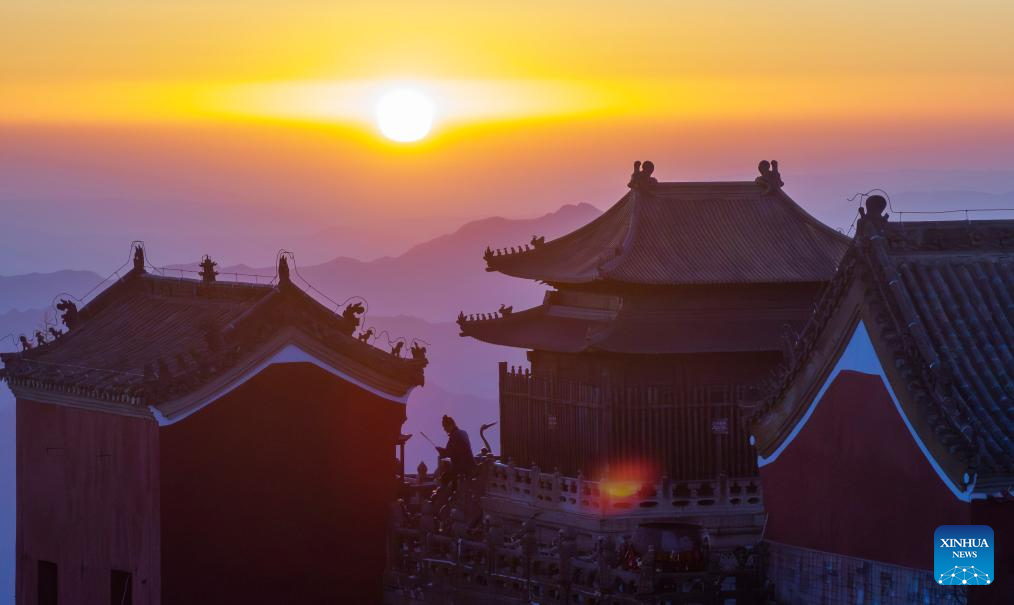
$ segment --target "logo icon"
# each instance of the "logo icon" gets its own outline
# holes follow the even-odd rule
[[[934,579],[941,585],[988,585],[994,582],[994,531],[987,525],[945,525],[937,528],[934,534]]]

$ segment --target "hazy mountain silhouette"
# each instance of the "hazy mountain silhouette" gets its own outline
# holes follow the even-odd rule
[[[426,383],[439,385],[457,392],[486,397],[495,397],[497,393],[497,361],[507,361],[515,365],[524,362],[524,351],[517,349],[492,345],[469,338],[460,338],[458,326],[453,322],[432,323],[414,317],[402,316],[389,317],[373,316],[367,321],[379,334],[371,343],[381,348],[388,348],[388,338],[393,341],[399,337],[422,339],[430,362],[426,370]]]
[[[342,257],[321,264],[307,265],[300,263],[299,247],[294,247],[298,275],[338,303],[355,296],[363,296],[369,301],[369,315],[391,316],[405,314],[435,322],[453,321],[459,311],[474,312],[493,312],[502,302],[522,308],[540,303],[546,287],[528,281],[508,278],[498,274],[486,273],[483,252],[486,247],[511,247],[529,242],[533,235],[543,235],[550,239],[564,234],[597,217],[602,212],[590,204],[564,205],[556,211],[535,219],[511,219],[495,217],[469,222],[454,232],[414,246],[398,257],[385,257],[371,261]],[[220,268],[220,279],[233,279],[227,273],[234,272],[272,277],[275,273],[274,267],[253,268],[240,265]],[[174,265],[173,269],[196,270],[196,262],[184,265]]]
[[[34,273],[11,276],[0,276],[0,314],[12,310],[26,310],[49,306],[54,298],[62,292],[68,292],[76,296],[82,295],[95,286],[103,278],[92,271],[82,271],[64,270],[50,273]]]
[[[415,246],[399,257],[380,259],[367,263],[341,257],[324,264],[299,269],[301,276],[336,300],[341,301],[352,295],[364,295],[369,302],[370,313],[381,315],[407,314],[433,321],[452,321],[460,310],[480,312],[494,311],[501,303],[512,304],[521,309],[541,302],[545,286],[486,272],[482,255],[486,247],[507,247],[527,243],[533,235],[545,235],[549,240],[581,226],[600,214],[599,209],[587,204],[564,206],[555,212],[536,219],[519,220],[496,217],[468,223],[455,232]]]
[[[962,209],[1014,209],[1014,191],[1002,193],[987,193],[978,191],[958,190],[938,190],[934,191],[905,191],[892,196],[892,205],[896,212],[902,212],[905,220],[964,220],[964,212],[956,212],[940,215],[921,215],[914,213],[910,216],[904,216],[909,212],[923,210],[936,211]],[[973,220],[983,220],[1014,217],[1014,212],[991,211],[991,212],[974,211],[969,213],[969,218]]]
[[[450,226],[464,223],[465,219],[434,215],[416,219],[393,217],[386,217],[383,222],[376,221],[370,222],[361,219],[352,223],[326,227],[313,231],[298,241],[298,252],[304,264],[318,264],[339,257],[349,257],[367,261],[388,256],[399,256],[416,244],[445,234]],[[395,237],[391,234],[412,233],[411,239],[401,236]]]

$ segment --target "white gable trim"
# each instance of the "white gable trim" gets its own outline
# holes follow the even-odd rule
[[[894,391],[874,348],[864,323],[861,319],[856,326],[845,349],[831,372],[804,414],[794,427],[788,436],[770,456],[758,456],[758,466],[763,467],[775,461],[800,433],[829,388],[841,371],[850,370],[879,376],[890,396],[895,408],[921,452],[939,477],[956,498],[965,502],[985,496],[973,494],[974,478],[964,491],[950,479],[934,458],[906,415]]]
[[[167,417],[155,406],[148,407],[160,426],[168,426],[180,421],[201,410],[244,384],[269,366],[279,364],[304,363],[310,363],[374,395],[396,403],[407,404],[412,388],[401,397],[393,396],[368,385],[337,368],[322,361],[295,344],[288,344],[272,356],[253,367],[221,389],[208,396],[199,404],[189,408],[184,412],[171,418]]]

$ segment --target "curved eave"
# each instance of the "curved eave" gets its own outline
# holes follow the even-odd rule
[[[779,188],[766,193],[753,181],[705,183],[658,183],[648,191],[632,190],[604,214],[574,232],[530,250],[486,257],[487,271],[497,271],[510,276],[563,285],[603,283],[667,286],[759,283],[786,284],[822,282],[830,280],[851,239],[819,222]]]
[[[876,314],[865,299],[865,286],[855,279],[842,297],[838,306],[822,329],[811,349],[798,362],[793,374],[782,393],[771,406],[753,419],[751,427],[761,466],[773,463],[805,427],[816,406],[820,404],[823,394],[840,371],[851,370],[880,375],[905,425],[927,460],[944,483],[957,498],[967,500],[977,496],[973,485],[964,486],[964,475],[969,469],[947,450],[937,437],[933,428],[911,399],[907,381],[893,364],[880,361],[893,358],[892,350],[880,337],[877,330],[867,328],[877,325]],[[847,351],[858,346],[872,349],[873,361],[864,357],[861,364],[846,358]]]
[[[798,363],[784,390],[770,406],[751,421],[751,430],[759,456],[763,459],[772,459],[779,450],[784,447],[795,431],[805,420],[809,404],[817,398],[821,388],[827,381],[849,343],[851,336],[860,320],[860,286],[854,283],[849,293],[844,296],[833,316],[823,328],[815,344]]]
[[[495,271],[513,277],[543,281],[549,283],[580,284],[593,282],[599,278],[598,267],[602,262],[616,255],[628,236],[631,214],[630,205],[636,192],[628,192],[606,211],[585,225],[565,235],[528,250],[510,254],[486,256],[487,271]]]
[[[544,305],[513,313],[509,316],[486,320],[466,321],[459,324],[461,337],[471,337],[487,343],[505,346],[565,353],[574,353],[586,350],[589,343],[588,337],[596,328],[603,329],[607,327],[608,323],[580,318],[552,317],[549,312],[549,308]]]
[[[339,354],[297,330],[286,329],[219,377],[188,394],[150,407],[161,424],[173,424],[200,410],[237,388],[269,366],[288,363],[307,363],[316,366],[341,379],[383,399],[406,405],[410,393],[415,387],[423,384],[421,364],[412,377],[386,374]],[[413,363],[406,359],[405,365]]]
[[[316,366],[341,379],[381,398],[396,403],[405,404],[412,389],[423,384],[423,364],[402,358],[399,363],[404,364],[403,372],[383,372],[337,352],[295,328],[286,328],[217,376],[193,390],[166,401],[146,406],[112,401],[90,396],[86,390],[46,388],[33,381],[11,384],[11,389],[17,397],[43,402],[124,415],[154,418],[161,424],[172,424],[196,412],[237,388],[269,366],[287,363],[307,363]]]

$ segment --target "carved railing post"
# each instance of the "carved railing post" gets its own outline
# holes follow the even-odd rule
[[[659,482],[657,497],[659,504],[659,508],[671,508],[672,506],[671,481],[667,475],[662,475]]]
[[[532,594],[532,564],[534,556],[537,554],[537,538],[534,524],[530,521],[526,521],[523,526],[522,547],[522,552],[524,571],[524,577],[526,581],[526,590],[530,598]]]
[[[529,492],[527,499],[530,504],[537,505],[538,503],[538,496],[542,490],[541,484],[542,482],[542,474],[538,464],[533,464],[529,472]]]
[[[572,559],[576,550],[575,540],[572,532],[562,528],[559,533],[559,544],[558,553],[559,561],[558,565],[559,571],[560,601],[564,603],[570,603],[570,588],[572,576]]]
[[[641,560],[641,564],[637,592],[643,594],[648,594],[654,592],[655,566],[655,549],[653,545],[649,545],[648,549]]]
[[[466,516],[464,510],[455,507],[451,509],[450,515],[451,519],[450,534],[457,537],[465,536],[467,533],[467,525]]]
[[[502,524],[498,518],[487,517],[486,522],[486,539],[488,552],[487,563],[487,573],[492,574],[496,572],[496,559],[498,549],[503,546],[503,529]]]
[[[515,464],[512,458],[508,458],[507,465],[507,480],[506,485],[508,498],[514,498],[516,486],[515,487],[516,479],[516,471]]]
[[[596,541],[595,552],[595,556],[597,567],[597,571],[595,580],[595,584],[599,591],[605,591],[611,589],[612,577],[611,579],[612,558],[611,554],[612,548],[611,542],[607,542],[605,538],[600,536]]]
[[[429,534],[435,531],[436,527],[433,508],[433,504],[430,500],[425,500],[420,507],[419,528],[422,535],[421,537],[425,539]],[[424,549],[424,554],[428,554],[428,551]]]

